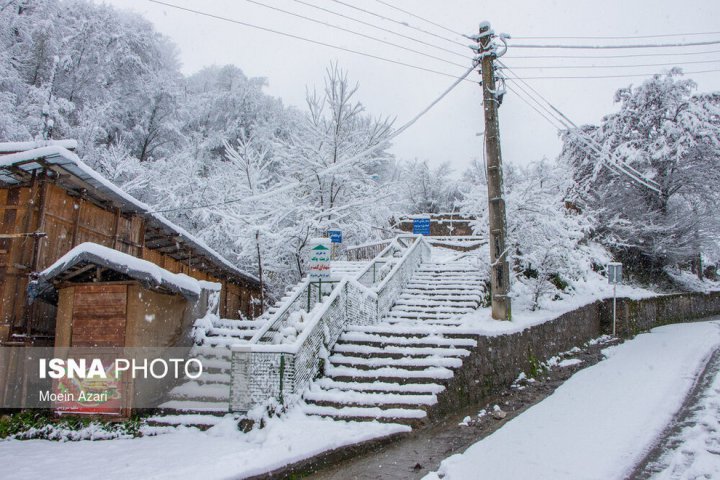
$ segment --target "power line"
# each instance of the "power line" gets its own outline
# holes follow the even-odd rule
[[[544,66],[540,65],[528,66],[514,66],[514,70],[537,69],[572,69],[595,68],[631,68],[646,67],[667,66],[671,66],[695,64],[720,63],[720,59],[716,59],[712,60],[693,61],[683,62],[660,63],[646,64],[622,65],[582,65]]]
[[[221,16],[188,8],[158,0],[146,0],[149,2],[165,6],[179,10],[211,18],[248,27],[314,44],[382,61],[410,68],[440,75],[456,79],[458,76],[445,72],[431,69],[379,56],[360,51],[347,48],[285,32]]]
[[[385,20],[423,33],[461,46],[467,49],[467,45],[463,43],[422,29],[411,25],[406,22],[393,19],[371,11],[367,10],[339,0],[331,0],[334,2],[356,10]]]
[[[463,81],[466,79],[469,74],[475,70],[476,66],[474,65],[466,70],[464,74],[456,78],[454,82],[440,95],[410,120],[396,130],[385,139],[377,144],[362,151],[349,158],[325,168],[320,171],[315,173],[316,176],[324,176],[333,173],[362,158],[373,153],[378,150],[389,146],[390,142],[412,126],[438,103],[443,99]],[[245,197],[232,199],[219,202],[153,211],[147,213],[165,213],[178,211],[193,210],[218,206],[234,203],[255,201],[289,191],[302,185],[300,181],[296,181],[263,193]]]
[[[501,62],[498,62],[503,66],[518,80],[525,85],[548,105],[555,112],[564,120],[577,130],[580,128],[556,107],[531,85],[522,79],[518,78],[514,71]],[[629,169],[635,174],[639,176],[643,176],[639,172],[632,167],[621,160],[617,160]],[[649,179],[644,179],[648,182],[659,188],[661,186],[656,182]]]
[[[339,26],[297,13],[292,12],[254,0],[244,0],[249,3],[253,4],[299,18],[331,28],[346,32],[365,38],[417,54],[425,56],[433,59],[464,68],[466,66],[455,62],[404,46],[359,32]]]
[[[595,39],[599,40],[622,39],[648,39],[653,38],[676,37],[694,36],[713,35],[720,34],[720,31],[716,31],[712,32],[695,32],[681,33],[665,34],[643,35],[613,36],[513,36],[513,38],[526,40],[533,39]]]
[[[372,28],[416,42],[463,58],[472,58],[467,55],[464,55],[457,52],[422,40],[415,37],[408,36],[380,26],[343,14],[333,10],[306,2],[302,0],[293,0],[294,2],[335,15]]]
[[[393,9],[401,12],[423,21],[446,31],[453,34],[463,37],[464,35],[454,30],[420,16],[408,11],[404,10],[385,1],[381,0],[377,0],[375,1]]]
[[[663,53],[652,53],[613,55],[560,55],[562,54],[550,55],[518,56],[509,55],[504,58],[508,59],[542,59],[549,58],[586,59],[604,59],[627,58],[654,57],[697,55],[703,55],[715,53],[720,53],[720,50],[709,50],[711,51],[699,52],[685,52]]]
[[[602,158],[603,154],[602,150],[602,146],[590,137],[579,134],[580,130],[577,125],[528,83],[515,75],[513,71],[501,62],[498,62],[503,66],[516,78],[507,78],[510,80],[517,80],[528,87],[536,95],[546,103],[552,110],[551,112],[520,85],[516,84],[526,95],[538,104],[543,109],[563,125],[567,131],[576,136],[579,141],[587,146]],[[661,195],[661,186],[655,181],[644,176],[643,174],[621,159],[617,158],[613,152],[607,152],[612,158],[611,162],[606,162],[608,167],[633,179],[638,183],[655,192]],[[509,85],[508,89],[514,91]]]
[[[580,134],[578,128],[573,129],[568,125],[557,119],[557,117],[552,117],[556,121],[561,123],[563,127],[560,127],[539,109],[532,104],[511,86],[507,85],[506,88],[516,94],[518,98],[529,106],[538,113],[554,127],[559,130],[564,130],[573,135],[584,146],[591,150],[602,158],[605,154],[599,148],[591,143],[595,141],[591,138]],[[605,166],[616,173],[625,175],[639,184],[659,194],[662,191],[652,182],[624,162],[610,161],[605,160],[600,164]],[[527,97],[534,101],[546,112],[551,113],[535,99],[528,92],[518,85]],[[607,152],[608,155],[615,155],[611,152]],[[586,154],[592,152],[585,150]],[[625,170],[626,167],[631,171]]]
[[[620,78],[649,77],[657,74],[657,72],[651,72],[653,73],[629,74],[607,75],[598,75],[590,76],[592,75],[576,76],[533,76],[517,77],[523,80],[547,80],[570,79],[597,79]],[[691,71],[684,71],[683,73],[687,75],[711,73],[720,72],[720,69],[709,69],[711,70]]]
[[[678,43],[654,44],[639,44],[631,45],[627,44],[623,45],[571,45],[553,44],[543,45],[521,44],[513,44],[512,48],[550,49],[629,49],[652,48],[667,48],[692,46],[711,45],[720,44],[720,40],[712,40],[712,41]]]

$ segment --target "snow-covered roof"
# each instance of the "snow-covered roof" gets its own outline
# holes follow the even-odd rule
[[[22,172],[30,173],[35,170],[47,168],[66,175],[58,179],[58,183],[68,188],[86,189],[87,195],[111,202],[123,212],[136,213],[145,217],[147,226],[160,232],[164,238],[172,237],[172,243],[185,244],[195,250],[194,258],[204,257],[215,265],[223,274],[238,278],[254,284],[259,284],[259,279],[253,275],[240,270],[202,241],[160,214],[153,212],[151,207],[125,192],[80,160],[78,156],[56,142],[54,144],[6,155],[0,155],[0,185],[15,185],[27,180],[22,177]],[[75,140],[68,140],[68,146],[74,146]],[[148,242],[148,248],[160,248]],[[0,143],[0,153],[4,147]]]
[[[95,243],[87,242],[79,245],[69,251],[45,270],[41,272],[29,288],[32,299],[42,295],[49,290],[54,290],[53,280],[63,280],[63,273],[70,272],[76,276],[87,266],[96,266],[108,269],[138,281],[147,287],[159,288],[180,294],[189,299],[195,299],[201,294],[202,286],[199,281],[184,274],[175,274],[153,263]]]
[[[70,150],[75,150],[77,147],[77,140],[67,139],[65,140],[46,140],[23,142],[8,142],[0,143],[0,154],[14,153],[27,151],[33,149],[51,146],[58,146]]]

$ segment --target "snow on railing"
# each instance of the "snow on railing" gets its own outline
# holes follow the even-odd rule
[[[306,278],[302,281],[300,286],[296,288],[289,299],[285,300],[278,310],[271,315],[261,329],[258,330],[248,343],[258,343],[271,342],[277,332],[279,332],[289,321],[290,314],[301,309],[314,299],[308,297],[308,292],[312,298],[312,290],[309,279]]]
[[[374,258],[392,243],[393,239],[388,239],[386,240],[351,246],[345,248],[345,256],[348,261],[353,261],[368,260]]]
[[[381,318],[385,316],[420,264],[430,256],[430,247],[426,241],[422,238],[416,242],[408,249],[400,260],[392,268],[392,269],[376,288],[378,299],[378,317]]]
[[[276,328],[268,328],[257,334],[250,343],[232,347],[233,353],[231,376],[230,411],[246,412],[275,398],[282,404],[289,404],[299,397],[312,380],[317,376],[324,360],[347,325],[352,323],[370,325],[378,322],[387,312],[420,263],[429,256],[430,248],[422,237],[405,236],[396,238],[373,262],[382,263],[386,272],[380,278],[375,271],[377,281],[365,286],[359,279],[367,277],[373,266],[369,265],[354,278],[343,278],[324,301],[315,305],[310,312],[289,310],[291,304],[297,303],[306,289],[302,289],[274,320],[283,322]],[[270,337],[280,343],[269,343]]]

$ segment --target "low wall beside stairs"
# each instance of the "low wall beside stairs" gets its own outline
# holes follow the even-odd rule
[[[521,372],[530,372],[543,361],[561,352],[569,350],[603,334],[612,333],[612,298],[602,301],[598,301],[562,315],[557,318],[515,333],[477,337],[477,346],[473,348],[442,393],[438,395],[438,403],[427,412],[432,420],[462,407],[480,403],[494,392],[512,383]],[[708,293],[690,293],[674,294],[637,300],[617,298],[617,336],[628,337],[660,325],[682,322],[720,314],[720,292]]]

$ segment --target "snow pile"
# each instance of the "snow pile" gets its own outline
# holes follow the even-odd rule
[[[708,279],[699,279],[696,274],[687,271],[683,271],[676,268],[665,267],[665,273],[679,286],[684,289],[689,291],[710,293],[708,292],[720,291],[720,281],[715,281]]]
[[[462,454],[455,455],[443,461],[438,472],[429,474],[425,479],[512,478],[526,478],[555,480],[585,478],[624,478],[650,448],[680,407],[712,352],[720,346],[720,326],[717,320],[660,327],[618,346],[606,348],[607,360],[579,372],[556,390],[554,394],[509,422],[501,429],[472,446]],[[523,459],[512,463],[507,459]]]
[[[205,432],[194,429],[181,429],[171,434],[131,439],[121,439],[111,442],[92,442],[86,441],[62,443],[37,440],[3,442],[0,451],[0,461],[5,469],[12,471],[13,480],[34,479],[49,475],[58,480],[96,477],[99,470],[105,479],[150,478],[155,479],[202,478],[206,480],[249,477],[262,474],[340,447],[411,430],[407,426],[369,422],[345,422],[306,416],[295,409],[282,419],[274,418],[269,420],[265,428],[244,434],[238,431],[233,416],[228,416],[218,425]]]
[[[71,139],[67,139],[63,140],[43,140],[23,142],[6,142],[0,143],[0,154],[23,152],[32,149],[55,146],[70,150],[76,149],[78,145],[78,141]]]

